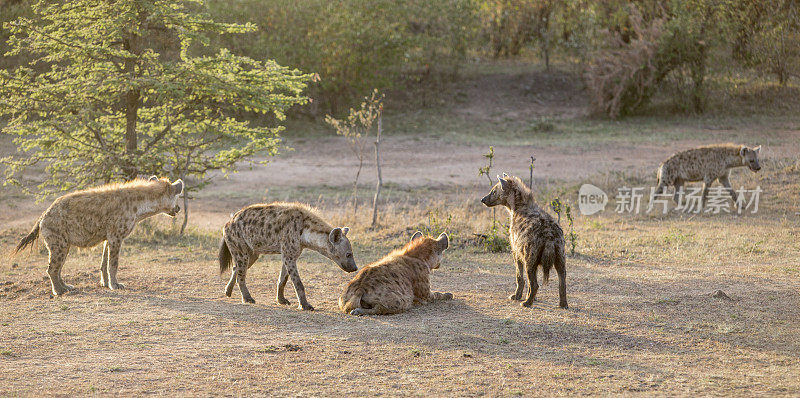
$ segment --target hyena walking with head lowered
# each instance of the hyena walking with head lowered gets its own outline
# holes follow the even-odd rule
[[[60,295],[74,288],[64,283],[61,277],[61,269],[71,246],[84,247],[91,247],[105,241],[101,266],[101,285],[115,290],[125,287],[117,282],[118,257],[122,242],[132,231],[138,221],[159,213],[165,213],[174,217],[180,209],[176,202],[183,191],[183,183],[180,179],[173,183],[153,176],[148,180],[138,179],[127,183],[107,185],[75,192],[57,198],[41,216],[29,234],[21,240],[14,253],[18,252],[35,241],[41,235],[49,252],[49,266],[48,270],[53,294]]]
[[[304,310],[314,310],[306,298],[304,287],[297,270],[296,262],[305,248],[316,251],[335,262],[342,269],[347,272],[357,271],[350,242],[346,235],[350,228],[334,228],[326,222],[312,209],[304,204],[275,202],[270,204],[257,204],[246,207],[237,212],[223,228],[223,237],[219,253],[220,273],[226,272],[233,260],[234,267],[225,291],[229,298],[234,287],[238,282],[243,303],[255,303],[246,286],[245,280],[247,271],[261,254],[282,254],[282,266],[277,285],[277,303],[282,304],[291,304],[284,296],[284,290],[287,280],[291,277],[300,306]]]
[[[561,308],[567,308],[566,283],[565,243],[562,229],[554,219],[536,204],[532,193],[519,178],[508,176],[504,173],[502,178],[498,176],[499,181],[481,201],[487,208],[499,205],[505,206],[510,215],[510,224],[509,228],[512,256],[516,266],[516,291],[509,298],[513,300],[521,300],[525,284],[523,269],[527,274],[530,286],[528,297],[521,305],[530,307],[534,300],[539,286],[537,280],[537,270],[541,266],[543,274],[543,283],[548,283],[550,268],[555,268],[559,278],[559,304]]]
[[[751,170],[757,173],[761,168],[759,161],[760,146],[751,149],[745,146],[730,144],[702,146],[676,153],[661,164],[658,171],[658,186],[654,194],[659,195],[669,186],[675,186],[673,198],[676,203],[680,205],[683,194],[683,186],[685,182],[703,181],[702,198],[702,203],[705,204],[709,189],[712,183],[717,180],[725,187],[735,202],[737,201],[737,195],[729,182],[730,170],[734,168],[747,166]]]
[[[352,315],[394,314],[406,311],[416,304],[423,304],[431,301],[452,299],[453,295],[449,293],[431,292],[428,273],[439,267],[442,254],[449,244],[448,236],[443,233],[436,239],[429,237],[423,237],[421,232],[417,231],[403,248],[395,250],[380,260],[363,268],[348,285],[339,300],[339,306],[343,311]]]

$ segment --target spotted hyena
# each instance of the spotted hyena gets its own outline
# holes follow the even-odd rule
[[[736,203],[737,195],[729,181],[730,170],[733,168],[746,166],[755,173],[761,169],[758,156],[760,152],[761,145],[751,149],[745,146],[730,144],[722,144],[697,147],[674,154],[660,165],[657,176],[659,184],[654,194],[660,194],[669,186],[675,186],[674,201],[680,205],[683,194],[683,186],[685,182],[703,181],[702,201],[704,205],[711,184],[717,179],[725,187]]]
[[[291,303],[284,297],[284,290],[287,280],[291,277],[302,310],[314,310],[307,301],[304,287],[297,270],[296,261],[304,249],[310,249],[318,252],[335,262],[343,271],[352,272],[357,270],[350,242],[346,235],[350,228],[335,228],[322,219],[315,210],[304,204],[276,202],[268,204],[256,204],[248,206],[235,213],[232,218],[223,228],[223,237],[219,253],[220,273],[226,272],[233,260],[234,267],[225,291],[229,298],[238,281],[243,303],[255,303],[246,286],[245,280],[247,271],[261,254],[282,254],[282,266],[277,285],[277,303],[287,305]]]
[[[543,274],[543,284],[548,282],[550,269],[554,267],[559,277],[559,295],[561,308],[567,308],[565,255],[564,251],[565,243],[562,230],[558,223],[547,213],[537,205],[531,192],[519,178],[503,174],[502,178],[498,176],[498,182],[480,202],[489,207],[501,205],[506,207],[510,216],[509,232],[513,259],[516,265],[516,292],[509,297],[513,300],[521,300],[525,284],[523,269],[527,271],[530,287],[528,297],[521,305],[528,307],[532,305],[539,286],[537,280],[537,270],[541,266]]]
[[[40,234],[49,252],[49,274],[53,295],[61,295],[74,288],[64,283],[61,277],[61,269],[71,246],[92,247],[105,241],[101,265],[101,285],[113,289],[119,289],[125,287],[117,281],[118,256],[122,242],[132,231],[138,221],[160,213],[165,213],[174,217],[180,209],[176,202],[183,191],[184,184],[181,180],[171,183],[166,179],[159,179],[153,175],[149,180],[139,179],[124,183],[107,185],[75,192],[57,198],[41,216],[29,234],[21,240],[14,252],[18,252],[34,242]]]
[[[406,311],[415,304],[422,304],[430,301],[452,299],[453,295],[449,293],[430,292],[429,272],[439,267],[441,257],[449,242],[447,235],[443,233],[436,239],[429,237],[422,237],[422,233],[417,231],[412,237],[410,242],[402,248],[395,250],[380,260],[362,269],[348,285],[339,300],[339,306],[344,312],[354,315],[394,314]]]

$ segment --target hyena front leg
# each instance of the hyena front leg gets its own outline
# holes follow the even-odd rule
[[[286,266],[282,265],[279,277],[277,284],[277,291],[276,300],[279,304],[284,305],[289,305],[292,303],[286,299],[284,294],[285,286],[288,280],[288,272]]]
[[[101,269],[100,267],[101,274],[100,285],[103,287],[110,287],[109,282],[108,264],[109,260],[109,252],[108,243],[109,242],[105,241],[103,246],[103,250],[101,264]]]
[[[314,308],[307,302],[304,286],[300,278],[296,265],[296,261],[300,254],[300,250],[290,247],[282,247],[282,254],[283,266],[291,279],[293,283],[299,303],[299,309],[313,311]]]
[[[515,293],[509,296],[509,299],[517,301],[521,300],[523,292],[525,287],[524,271],[524,262],[517,255],[513,255],[516,267],[516,288]]]
[[[107,240],[108,258],[108,262],[107,266],[109,287],[113,290],[124,289],[125,286],[117,282],[117,275],[119,256],[122,240],[117,238],[110,238]]]
[[[429,301],[445,300],[449,300],[453,298],[453,294],[451,293],[431,292],[429,299]]]

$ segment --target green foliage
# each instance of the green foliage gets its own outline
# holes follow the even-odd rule
[[[255,25],[217,23],[202,11],[202,1],[128,0],[110,3],[87,0],[73,1],[41,1],[32,6],[33,18],[21,17],[4,25],[11,33],[8,43],[11,55],[27,54],[31,59],[13,70],[0,72],[0,116],[10,120],[2,132],[13,135],[21,154],[3,158],[7,183],[20,184],[20,175],[26,168],[43,163],[49,177],[37,187],[42,194],[145,174],[184,174],[201,178],[211,169],[233,169],[237,162],[264,150],[275,153],[281,128],[276,122],[283,120],[287,108],[308,101],[301,93],[312,76],[283,67],[272,61],[259,61],[236,55],[225,49],[211,50],[206,47],[213,35],[255,31]],[[274,123],[261,126],[236,116],[244,111],[270,115]]]
[[[450,213],[443,214],[438,210],[430,210],[427,215],[427,223],[420,225],[419,229],[423,234],[436,237],[443,233],[447,233],[451,243],[456,241],[458,237],[457,231],[453,226],[453,217]]]
[[[210,10],[213,15],[232,21],[252,20],[260,26],[259,31],[240,37],[222,38],[224,45],[239,50],[255,59],[274,58],[281,64],[294,66],[319,73],[321,79],[311,92],[321,113],[338,113],[360,94],[374,88],[384,91],[403,79],[417,79],[455,73],[466,56],[472,42],[475,15],[473,0],[411,0],[407,1],[379,0],[370,1],[350,0],[332,2],[325,0],[244,0],[235,2],[215,0],[210,2]]]
[[[504,226],[500,223],[494,223],[487,233],[487,234],[481,236],[482,239],[480,241],[484,251],[492,253],[506,252],[510,250],[510,242],[508,238],[508,227]]]

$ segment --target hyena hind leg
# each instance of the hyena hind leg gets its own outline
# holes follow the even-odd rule
[[[67,255],[69,251],[69,246],[60,244],[45,242],[49,252],[49,259],[48,274],[51,284],[52,293],[56,296],[61,295],[65,293],[72,288],[72,287],[64,283],[61,277],[61,271]]]

